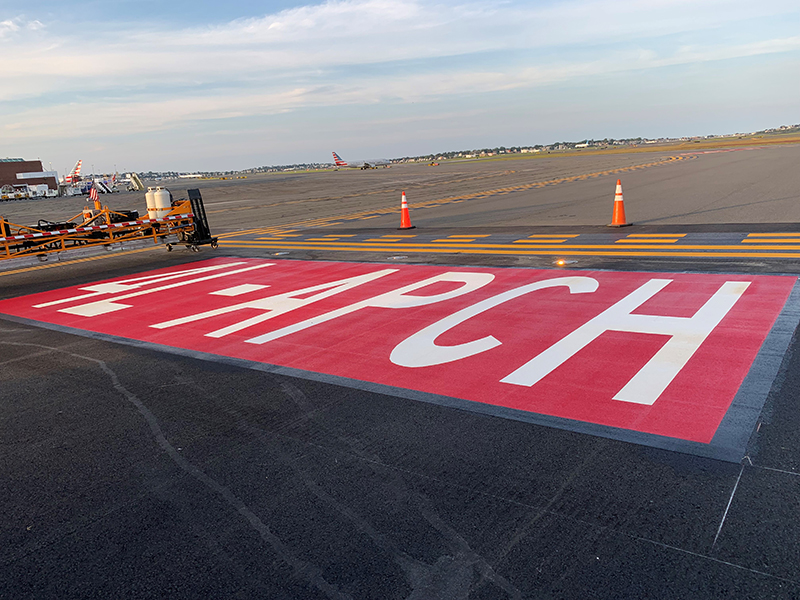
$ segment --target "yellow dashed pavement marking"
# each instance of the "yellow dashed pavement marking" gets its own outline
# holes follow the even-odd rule
[[[574,238],[579,237],[580,234],[535,234],[530,236],[526,239],[552,238]]]
[[[533,244],[548,243],[552,244],[563,243],[569,240],[566,238],[557,239],[559,238],[534,239],[529,239],[516,240],[511,243],[518,244]]]
[[[615,243],[648,243],[652,244],[665,243],[673,243],[677,242],[681,238],[662,238],[654,239],[650,238],[646,239],[639,239],[623,238],[615,241]]]
[[[639,234],[631,234],[626,237],[629,238],[681,238],[686,236],[687,234],[665,234],[651,233],[641,233]]]
[[[556,249],[522,249],[518,247],[513,251],[475,246],[465,246],[459,249],[451,246],[428,246],[366,245],[354,246],[331,247],[330,250],[349,251],[384,251],[395,252],[399,249],[408,252],[474,254],[534,255],[557,256],[601,256],[636,257],[746,258],[800,258],[799,252],[782,253],[777,252],[705,252],[677,251],[673,250],[669,252],[656,252],[653,247],[643,246],[649,251],[641,252],[632,252],[633,248],[626,246],[624,252],[617,247],[615,251],[581,250],[573,246],[567,246]],[[271,249],[286,249],[285,246],[256,245],[232,241],[223,243],[224,247],[248,249],[258,248]],[[298,250],[320,250],[320,245],[298,245],[291,248]],[[742,249],[739,245],[730,248]]]
[[[444,247],[456,249],[460,248],[479,249],[488,251],[501,250],[520,250],[521,246],[502,244],[469,244],[462,240],[441,240],[427,243],[415,243],[395,244],[391,247],[407,249]],[[366,244],[362,242],[349,241],[345,242],[309,243],[298,241],[286,242],[280,245],[261,242],[242,240],[235,243],[257,247],[278,247],[287,248],[306,247],[339,249],[345,247],[352,249],[372,248],[375,244]],[[702,251],[721,250],[742,250],[742,245],[694,245],[686,244],[679,246],[681,251],[688,250]],[[559,247],[564,251],[576,249],[585,250],[617,250],[621,247],[613,244],[588,244],[582,245],[574,244]],[[626,250],[641,249],[645,250],[661,249],[674,251],[675,246],[652,244],[631,245],[624,246]],[[800,257],[797,245],[774,245],[772,246],[758,246],[759,250],[777,250],[796,251],[792,256]],[[525,250],[540,248],[545,249],[553,246],[543,245],[549,242],[544,242],[538,247],[534,242],[524,246]],[[691,255],[705,255],[701,252],[695,252]]]
[[[765,237],[800,237],[800,233],[751,233],[747,235],[748,238]]]
[[[483,235],[451,235],[446,238],[438,239],[433,240],[433,242],[445,242],[449,243],[460,242],[472,242],[479,238],[483,238],[490,237],[490,234]]]
[[[800,238],[795,239],[791,238],[786,239],[772,238],[758,239],[746,238],[742,240],[742,243],[748,243],[771,244],[800,244]]]
[[[626,238],[615,240],[615,243],[620,243],[624,244],[631,243],[646,243],[650,244],[667,243],[675,243],[685,236],[687,234],[674,234],[642,233],[640,234],[629,234]]]

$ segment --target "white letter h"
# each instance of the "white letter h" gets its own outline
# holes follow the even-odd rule
[[[721,321],[749,286],[750,282],[726,282],[691,318],[663,316],[631,314],[637,308],[668,285],[673,280],[653,279],[648,282],[501,380],[505,383],[529,387],[534,385],[606,331],[619,331],[672,336],[666,343],[650,360],[612,399],[651,406],[685,365],[710,333]]]

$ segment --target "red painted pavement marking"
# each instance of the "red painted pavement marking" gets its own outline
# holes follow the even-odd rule
[[[779,276],[541,270],[286,261],[221,258],[83,286],[72,287],[0,302],[1,313],[100,333],[454,397],[497,406],[703,443],[709,443],[794,285],[796,277]]]

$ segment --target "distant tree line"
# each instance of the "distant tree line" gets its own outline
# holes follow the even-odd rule
[[[800,123],[748,133],[696,136],[676,138],[659,138],[655,139],[639,137],[618,139],[614,138],[586,139],[579,141],[563,141],[545,145],[540,145],[482,148],[468,150],[446,151],[414,156],[408,156],[391,159],[391,163],[421,162],[458,159],[533,152],[544,152],[556,150],[571,150],[586,147],[598,148],[623,145],[637,145],[647,143],[678,141],[777,133],[800,133]],[[281,172],[320,170],[333,168],[335,164],[324,162],[283,164],[255,167],[238,171],[218,171],[196,172],[192,174],[207,176],[221,176]],[[176,178],[182,173],[174,171],[165,171],[161,172],[147,171],[138,174],[143,179],[161,179]]]

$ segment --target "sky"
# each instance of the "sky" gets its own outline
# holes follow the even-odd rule
[[[464,2],[405,0],[330,0],[326,2],[207,0],[0,0],[0,157],[38,158],[61,175],[82,158],[85,172],[235,170],[268,165],[330,161],[333,149],[346,159],[385,158],[497,146],[519,146],[611,137],[673,137],[755,131],[800,121],[800,2],[793,0],[607,0]]]

